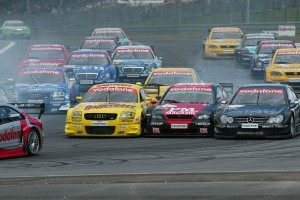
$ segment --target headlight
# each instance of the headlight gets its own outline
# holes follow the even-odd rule
[[[261,68],[263,66],[263,62],[259,61],[257,61],[256,64],[257,67]]]
[[[107,79],[110,79],[111,77],[110,73],[105,73],[104,77]]]
[[[270,75],[273,76],[281,76],[283,75],[279,72],[275,71],[271,71]]]
[[[77,118],[81,118],[82,116],[82,111],[73,111],[72,113],[72,117]]]
[[[196,118],[199,119],[209,119],[211,117],[207,114],[203,114],[201,115],[200,115]]]
[[[133,119],[135,115],[135,113],[130,111],[125,111],[121,113],[120,118],[121,120],[128,119]]]
[[[150,116],[154,119],[162,119],[162,116],[161,115],[153,114]]]
[[[54,92],[53,94],[53,98],[64,98],[65,96],[65,92]]]
[[[218,48],[218,46],[214,45],[210,45],[207,47],[212,48]]]
[[[268,123],[279,123],[283,122],[284,118],[282,115],[279,115],[275,117],[270,117],[267,122]]]
[[[231,117],[225,116],[227,115],[222,115],[220,118],[221,122],[224,123],[233,123],[233,118]]]

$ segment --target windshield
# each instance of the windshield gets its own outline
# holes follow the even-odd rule
[[[82,45],[81,48],[82,49],[99,49],[110,50],[114,50],[117,46],[117,44],[115,40],[85,40]]]
[[[171,88],[163,98],[160,102],[164,104],[167,103],[203,103],[209,104],[213,103],[213,94],[211,89],[209,90],[202,90],[198,91],[188,90],[184,88]]]
[[[62,50],[31,50],[28,52],[27,59],[64,59],[64,54]]]
[[[214,31],[212,35],[212,39],[241,39],[241,33],[238,31],[231,31],[233,32],[227,31]]]
[[[112,31],[99,30],[99,31],[96,30],[93,34],[93,36],[108,36],[117,38],[121,39],[125,39],[126,38],[125,34],[121,31],[115,30],[117,31],[112,30]]]
[[[147,49],[117,49],[113,57],[114,60],[124,60],[147,59],[154,59],[154,57],[151,50]]]
[[[132,92],[114,91],[90,91],[86,94],[84,98],[84,102],[115,102],[133,103],[137,103],[138,101],[138,96],[136,90],[134,91],[136,92]]]
[[[260,45],[258,50],[258,54],[272,54],[278,49],[291,48],[295,48],[295,46],[291,43],[282,44],[276,43],[278,44],[264,44]]]
[[[300,62],[300,52],[291,52],[291,54],[283,52],[279,52],[276,57],[274,63],[277,64],[299,64]]]
[[[192,75],[189,73],[186,74],[188,75],[175,76],[177,75],[172,76],[162,75],[156,75],[154,72],[147,83],[148,85],[152,84],[156,84],[169,86],[178,83],[192,83],[193,81]]]
[[[253,37],[247,37],[244,42],[244,46],[257,46],[258,41],[274,40],[276,38],[272,37],[265,38],[259,37],[261,38]]]
[[[71,54],[69,59],[66,64],[69,65],[105,65],[109,64],[108,58],[107,58],[106,54]]]
[[[254,89],[252,88],[244,88],[239,90],[238,90],[236,95],[232,101],[231,104],[246,105],[285,105],[286,101],[284,91],[283,89],[263,88]]]
[[[18,75],[17,80],[17,84],[26,84],[30,85],[39,84],[60,84],[64,83],[64,77],[62,72],[61,71],[47,70],[31,70],[27,71],[21,71]]]

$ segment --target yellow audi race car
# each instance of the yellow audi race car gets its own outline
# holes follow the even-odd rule
[[[145,114],[147,109],[147,105],[146,94],[143,88],[139,85],[120,83],[111,83],[107,84],[101,84],[92,86],[84,97],[77,97],[77,100],[82,101],[76,106],[68,110],[66,119],[65,134],[68,136],[99,136],[103,137],[108,136],[139,136],[143,134],[143,129],[145,122]]]
[[[266,74],[265,78],[266,82],[286,83],[292,86],[300,86],[300,49],[293,48],[293,49],[277,49],[270,64],[266,69]]]
[[[180,83],[198,83],[202,82],[198,76],[196,71],[192,68],[155,68],[149,75],[145,82],[144,86],[143,86],[149,97],[160,98],[169,87],[175,84]]]
[[[237,46],[239,46],[241,40],[243,35],[243,33],[240,28],[232,27],[219,27],[217,28],[212,28],[207,38],[203,40],[203,56],[205,59],[210,58],[234,58],[235,54],[235,50]]]

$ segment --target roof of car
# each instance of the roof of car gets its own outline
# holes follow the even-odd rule
[[[190,72],[194,70],[191,68],[157,68],[152,71],[154,72]]]
[[[211,29],[214,30],[237,30],[241,31],[241,29],[237,27],[215,27]]]
[[[143,49],[148,48],[146,49],[151,49],[151,47],[150,46],[142,45],[135,45],[133,46],[120,46],[116,48],[119,49]]]
[[[265,40],[263,41],[259,44],[270,43],[295,43],[293,41],[289,40]]]
[[[89,37],[85,37],[84,40],[99,39],[111,39],[116,40],[116,37],[108,36],[87,36]]]
[[[80,49],[75,51],[74,51],[70,54],[79,53],[100,53],[107,54],[107,51],[103,50],[93,49]]]
[[[65,48],[65,46],[60,44],[38,44],[36,45],[32,45],[29,47],[30,49],[33,48],[41,48],[50,47],[54,47]]]
[[[286,49],[277,49],[278,52],[300,52],[300,49],[294,48],[290,48]]]
[[[261,84],[249,84],[239,87],[242,88],[265,88],[263,87],[272,88],[285,88],[289,85],[283,84],[275,84],[263,83]]]

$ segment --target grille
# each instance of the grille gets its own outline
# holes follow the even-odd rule
[[[170,119],[189,119],[193,118],[194,115],[167,115],[167,118]]]
[[[299,76],[300,74],[300,72],[286,72],[285,74],[288,76]]]
[[[86,120],[115,120],[117,118],[117,114],[107,113],[86,113],[84,116]]]
[[[35,100],[39,100],[48,99],[50,98],[50,94],[48,93],[23,93],[22,95],[21,93],[21,97],[22,99]]]
[[[90,80],[97,79],[98,74],[96,73],[77,73],[76,76],[77,79],[82,80]]]
[[[140,74],[144,71],[144,67],[123,67],[122,69],[123,73],[130,74]]]
[[[225,57],[234,56],[234,54],[218,54],[218,57]]]
[[[233,45],[220,45],[221,48],[235,48],[235,46]]]
[[[254,120],[250,123],[264,123],[266,122],[268,118],[266,117],[236,117],[235,120],[236,121],[239,123],[248,123],[248,119],[251,118]]]
[[[110,135],[114,133],[115,131],[115,126],[86,126],[85,129],[86,133],[89,134],[93,134],[106,135]]]

